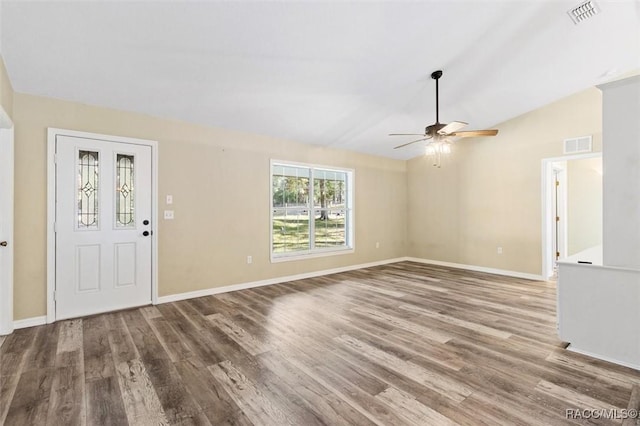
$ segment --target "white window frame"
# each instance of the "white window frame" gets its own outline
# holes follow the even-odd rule
[[[281,160],[271,159],[269,170],[269,209],[270,213],[269,232],[270,238],[269,243],[270,259],[272,263],[306,259],[354,253],[355,249],[355,209],[354,202],[355,172],[353,169],[299,162],[285,161]],[[309,218],[309,250],[302,250],[294,252],[282,253],[273,253],[273,246],[273,169],[274,165],[277,165],[308,168],[310,172],[310,195],[309,193],[310,207],[308,210]],[[322,170],[339,172],[347,174],[346,185],[347,189],[346,200],[345,237],[346,243],[346,247],[314,248],[315,227],[313,199],[313,188],[314,170]]]

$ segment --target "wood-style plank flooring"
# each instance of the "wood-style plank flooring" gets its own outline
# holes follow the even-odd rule
[[[339,274],[55,323],[50,325],[18,330],[0,341],[0,424],[13,425],[382,425],[493,425],[622,424],[622,419],[566,419],[566,409],[640,409],[640,372],[566,351],[555,332],[555,284],[530,281],[405,262]],[[628,419],[623,425],[640,425],[639,421]]]

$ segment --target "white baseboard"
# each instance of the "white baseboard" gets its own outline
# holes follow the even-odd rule
[[[21,320],[17,320],[13,322],[14,330],[17,329],[27,328],[46,324],[46,316],[39,316],[35,317],[27,318]]]
[[[412,257],[400,257],[367,263],[317,271],[256,281],[242,283],[226,286],[216,287],[158,297],[158,304],[173,302],[245,289],[316,277],[343,272],[394,263],[408,261],[488,273],[540,281],[543,277],[538,275],[471,265],[460,264]],[[47,316],[39,316],[13,321],[14,330],[47,324]],[[640,367],[602,358],[585,352],[584,354],[637,369]]]
[[[316,277],[343,272],[387,264],[399,262],[407,260],[407,258],[394,258],[373,262],[317,271],[306,273],[280,277],[219,287],[210,288],[194,291],[158,297],[158,304],[166,303],[206,296],[246,289],[275,284],[291,281]]]
[[[566,349],[570,351],[598,359],[627,367],[640,371],[640,365],[618,360],[615,359],[579,349],[570,344]]]
[[[455,268],[473,271],[493,274],[540,281],[547,281],[540,275],[538,275],[507,270],[498,269],[486,267],[448,262],[426,259],[411,257],[405,257],[403,260],[421,263]]]

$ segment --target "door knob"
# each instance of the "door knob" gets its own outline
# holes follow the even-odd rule
[[[144,231],[143,234],[143,236],[148,236],[150,235],[149,231]]]
[[[7,241],[2,241],[1,243],[0,241],[0,246],[5,247],[8,245]]]
[[[149,220],[144,220],[143,223],[143,225],[149,225]]]

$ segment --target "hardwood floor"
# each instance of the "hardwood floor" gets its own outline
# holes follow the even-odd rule
[[[640,372],[566,351],[555,332],[555,285],[413,263],[405,262],[310,279],[68,321],[16,331],[0,341],[0,423],[11,425],[158,425],[162,424],[199,425],[489,425],[622,424],[622,420],[566,418],[566,409],[640,409]],[[640,420],[626,419],[624,426],[640,425]]]

